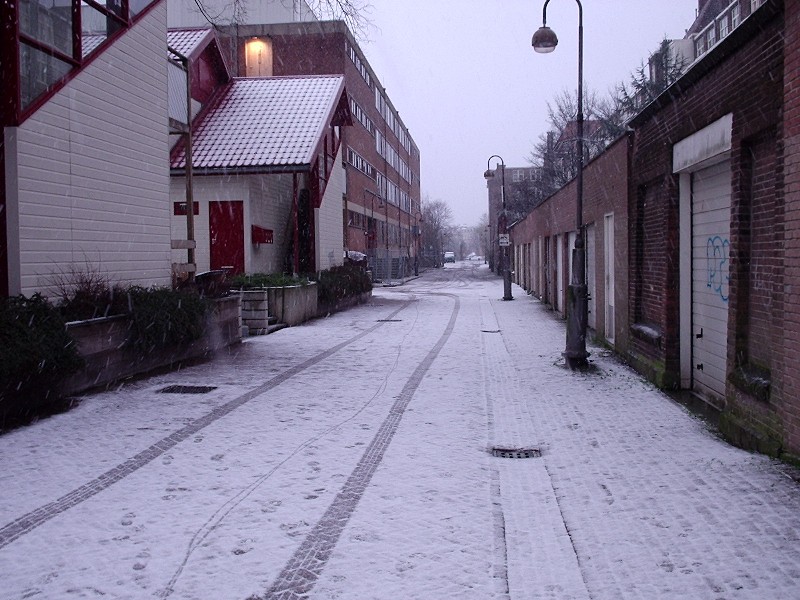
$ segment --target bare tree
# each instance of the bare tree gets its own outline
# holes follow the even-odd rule
[[[569,182],[576,174],[580,163],[576,154],[577,144],[577,93],[564,90],[548,103],[548,131],[540,135],[528,157],[529,163],[541,168],[537,196],[532,202],[541,201],[542,194],[546,197]],[[618,127],[609,127],[606,104],[598,96],[596,92],[585,90],[583,100],[584,126],[584,163],[600,153],[612,140],[619,136]],[[522,190],[523,198],[526,192]]]
[[[306,0],[306,3],[316,17],[322,20],[343,20],[356,38],[365,39],[370,22],[368,18],[371,6],[368,0]],[[247,23],[247,9],[249,1],[280,2],[285,6],[295,0],[226,0],[221,4],[212,0],[193,0],[210,25],[217,27]]]
[[[421,203],[421,211],[423,216],[422,241],[424,248],[422,258],[424,265],[437,267],[442,265],[445,244],[450,241],[452,232],[452,210],[447,203],[442,200],[431,200],[427,194]]]

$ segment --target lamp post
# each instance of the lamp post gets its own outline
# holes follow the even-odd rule
[[[587,363],[586,339],[588,316],[588,290],[586,282],[585,245],[583,230],[583,169],[584,159],[583,144],[584,126],[583,103],[583,40],[582,7],[580,0],[576,0],[579,12],[578,29],[578,76],[577,99],[577,137],[578,171],[576,180],[577,190],[576,209],[577,213],[576,224],[577,231],[572,258],[572,277],[569,287],[566,346],[564,354],[567,366],[572,369],[585,367]],[[558,43],[557,35],[546,25],[546,11],[550,0],[545,0],[543,8],[543,25],[532,36],[532,46],[537,53],[551,53]]]
[[[493,158],[497,158],[500,162],[501,184],[500,188],[501,192],[501,210],[498,215],[497,231],[500,249],[499,254],[499,263],[498,267],[502,275],[504,283],[504,291],[503,300],[508,301],[513,300],[511,288],[511,277],[508,252],[509,244],[507,225],[506,200],[505,197],[505,180],[504,176],[505,166],[503,159],[497,155],[491,155],[487,161],[487,169],[483,176],[488,180],[494,177],[495,173],[491,170],[490,163]]]
[[[416,211],[415,216],[415,228],[414,232],[415,236],[415,245],[414,268],[414,275],[417,276],[419,275],[419,260],[420,242],[421,234],[420,227],[420,223],[424,222],[422,214]]]

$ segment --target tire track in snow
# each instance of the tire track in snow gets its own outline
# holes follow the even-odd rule
[[[89,499],[145,466],[175,446],[253,399],[285,382],[301,372],[328,358],[347,346],[374,332],[386,323],[378,321],[375,325],[287,370],[254,389],[216,408],[206,415],[195,420],[183,427],[149,446],[149,447],[90,481],[55,500],[21,516],[0,528],[0,548],[4,547],[43,524],[71,508]],[[413,297],[383,319],[391,319],[416,301]]]
[[[307,597],[326,565],[343,531],[353,514],[361,498],[383,458],[385,452],[398,428],[404,412],[426,373],[452,334],[460,307],[460,300],[455,294],[432,294],[454,299],[454,305],[449,322],[441,337],[420,363],[407,381],[389,413],[353,471],[329,507],[289,560],[275,580],[263,596],[252,596],[250,600],[300,600]]]

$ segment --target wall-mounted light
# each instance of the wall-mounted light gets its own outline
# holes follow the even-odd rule
[[[250,77],[271,77],[273,73],[272,65],[273,61],[272,44],[272,40],[268,38],[253,37],[245,42],[245,76]]]

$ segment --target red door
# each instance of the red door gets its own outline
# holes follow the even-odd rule
[[[225,270],[233,274],[244,273],[244,234],[243,201],[209,202],[210,256],[210,264],[211,270]]]

